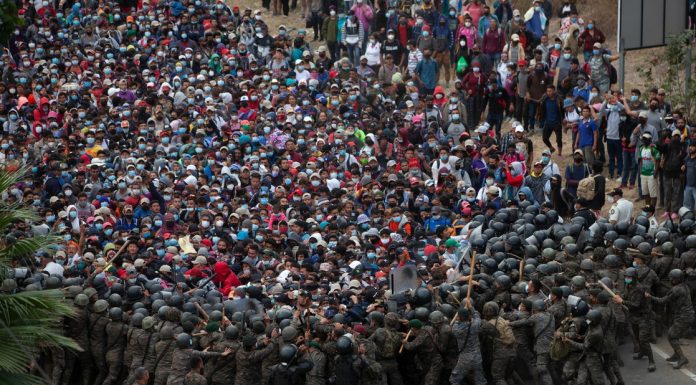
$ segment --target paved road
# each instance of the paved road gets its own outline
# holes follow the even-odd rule
[[[696,385],[696,357],[689,355],[688,349],[685,348],[686,354],[690,360],[690,364],[680,370],[676,370],[664,359],[672,354],[672,351],[664,338],[659,340],[657,345],[653,345],[653,350],[655,358],[657,371],[651,373],[647,372],[647,359],[634,361],[632,358],[632,343],[626,343],[620,347],[619,352],[623,358],[625,366],[621,369],[626,385]],[[693,341],[683,340],[681,342],[690,343]]]

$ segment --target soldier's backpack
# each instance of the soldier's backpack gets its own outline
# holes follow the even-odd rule
[[[389,359],[395,357],[396,353],[400,348],[402,340],[399,334],[396,332],[387,328],[384,329],[386,335],[382,352],[382,357]]]
[[[595,180],[593,176],[589,176],[580,180],[577,190],[577,198],[583,198],[589,201],[593,200],[595,196]]]

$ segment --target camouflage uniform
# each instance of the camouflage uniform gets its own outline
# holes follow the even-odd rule
[[[458,353],[457,341],[453,334],[450,325],[446,322],[444,322],[440,325],[435,325],[434,329],[443,358],[443,368],[440,377],[440,383],[448,382],[452,370],[456,365]]]
[[[604,343],[602,352],[603,356],[605,370],[612,384],[623,384],[623,381],[617,358],[618,356],[616,338],[617,331],[616,329],[618,324],[614,310],[611,306],[599,304],[594,308],[599,310],[602,315],[602,330],[604,335],[603,339]]]
[[[123,354],[126,344],[125,338],[128,327],[122,322],[115,322],[111,321],[106,327],[106,338],[105,359],[108,372],[107,376],[103,384],[108,385],[115,384],[122,370],[123,364]]]
[[[75,306],[73,317],[67,317],[64,323],[66,331],[66,337],[72,338],[84,351],[78,352],[71,349],[66,349],[65,355],[66,359],[65,369],[62,380],[63,385],[67,385],[72,384],[72,375],[76,366],[82,370],[81,377],[85,380],[82,384],[87,384],[90,378],[91,358],[89,350],[90,346],[88,335],[89,314],[86,308]]]
[[[570,340],[570,345],[576,349],[582,349],[582,362],[581,369],[578,374],[577,384],[587,384],[590,378],[593,385],[604,385],[605,380],[602,363],[603,337],[603,333],[601,325],[597,325],[591,327],[586,336],[583,343]]]
[[[650,344],[652,321],[652,312],[650,302],[645,296],[646,288],[642,285],[637,283],[626,286],[626,291],[624,297],[623,303],[629,310],[629,320],[633,331],[634,343],[634,356],[638,358],[647,355],[651,364],[654,362],[653,353]]]
[[[155,354],[151,354],[154,352],[154,346],[156,341],[152,332],[138,328],[132,328],[128,334],[128,349],[131,353],[131,361],[129,364],[129,375],[127,381],[132,381],[135,370],[139,367],[144,366],[148,371],[153,372],[156,358]]]
[[[198,356],[204,359],[207,358],[220,356],[220,353],[214,352],[197,351],[190,348],[182,349],[176,347],[172,353],[172,362],[170,368],[170,373],[168,378],[167,385],[183,385],[187,374],[186,369],[189,364],[189,360],[194,356]],[[203,383],[205,383],[205,379],[203,376]]]
[[[273,351],[278,349],[276,343],[272,342],[262,349],[248,351],[244,349],[241,349],[236,352],[236,366],[235,385],[247,385],[260,383],[261,379],[261,361]]]
[[[443,367],[442,359],[439,350],[439,341],[436,340],[435,332],[431,326],[427,325],[417,331],[417,336],[413,341],[404,343],[404,349],[409,350],[415,350],[419,365],[421,366],[421,370],[425,372],[421,383],[428,385],[436,385]]]
[[[661,298],[653,297],[652,300],[655,303],[668,305],[672,314],[673,322],[668,331],[668,340],[677,355],[685,358],[679,344],[679,339],[687,334],[694,321],[694,309],[692,305],[692,301],[689,289],[686,283],[680,283],[670,289],[666,296]]]
[[[369,339],[373,341],[379,348],[376,353],[377,362],[381,365],[383,372],[383,378],[382,383],[392,385],[401,385],[403,382],[396,359],[396,352],[400,347],[402,338],[399,332],[392,326],[386,326],[377,329]],[[390,312],[387,316],[393,317]]]
[[[106,344],[106,326],[109,322],[109,319],[101,314],[91,313],[89,319],[89,327],[90,349],[95,370],[97,371],[97,376],[94,384],[97,385],[102,384],[106,376],[105,346]],[[85,379],[85,384],[89,383],[89,379]]]
[[[531,315],[529,318],[512,322],[511,325],[514,328],[522,326],[532,326],[534,337],[534,351],[536,355],[535,365],[541,385],[552,385],[553,383],[548,368],[550,363],[549,350],[554,331],[554,316],[545,312],[538,312]]]
[[[205,377],[199,373],[195,371],[190,371],[192,372],[187,373],[185,377],[184,378],[183,385],[207,385],[207,382]]]
[[[325,385],[327,372],[327,355],[319,349],[311,345],[302,358],[313,363],[312,368],[306,375],[306,385]]]
[[[230,355],[223,357],[222,356],[211,359],[206,364],[206,378],[208,378],[213,385],[223,385],[232,384],[234,380],[236,369],[236,352],[242,347],[238,341],[224,339],[213,344],[211,351],[223,353],[228,347],[231,351]]]
[[[174,339],[170,339],[166,340],[160,340],[155,343],[155,354],[154,385],[163,385],[167,382],[172,362],[172,353],[176,346]]]
[[[570,350],[563,364],[562,374],[564,383],[570,384],[574,384],[577,375],[580,362],[583,352],[583,348],[576,346],[573,349],[572,344]],[[583,318],[579,317],[567,318],[563,320],[558,331],[565,337],[572,341],[578,342],[582,342],[584,338],[585,326],[586,325]]]
[[[488,320],[483,324],[486,328],[490,327],[490,332],[492,332],[493,342],[493,349],[491,359],[491,377],[494,385],[507,385],[506,377],[516,355],[515,344],[515,337],[510,326],[508,321],[501,317],[497,317]],[[482,334],[484,329],[482,326]]]
[[[520,370],[520,366],[531,376],[535,378],[536,376],[536,370],[533,365],[534,359],[532,335],[531,326],[519,326],[511,328],[516,339],[516,367]],[[525,320],[530,317],[529,311],[518,311],[520,310],[510,313],[503,313],[503,317],[509,321]]]
[[[457,340],[459,349],[458,361],[450,377],[450,383],[453,385],[460,385],[469,374],[473,375],[475,385],[485,385],[486,381],[484,377],[479,339],[479,334],[481,327],[481,319],[479,313],[473,309],[472,321],[468,322],[459,321],[454,324],[452,330],[453,334]]]

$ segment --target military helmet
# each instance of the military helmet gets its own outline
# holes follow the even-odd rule
[[[74,304],[78,306],[83,307],[87,306],[89,304],[89,300],[88,296],[83,293],[79,293],[81,294],[76,295],[74,300]]]
[[[126,292],[127,299],[132,302],[141,300],[143,297],[143,290],[141,286],[137,285],[129,286]]]
[[[686,245],[687,249],[696,249],[696,234],[691,234],[686,237]]]
[[[510,288],[512,284],[510,277],[506,275],[501,275],[496,278],[496,283],[500,285],[502,288],[506,290]]]
[[[353,343],[352,341],[349,337],[343,336],[337,340],[336,345],[337,352],[341,355],[348,355],[353,353]]]
[[[606,266],[610,268],[617,268],[621,266],[621,260],[617,255],[613,254],[610,254],[605,257],[603,261]]]
[[[93,311],[96,313],[100,313],[105,312],[108,308],[109,306],[107,301],[105,300],[100,299],[95,302],[93,306]]]
[[[142,326],[142,322],[145,317],[146,316],[140,313],[134,313],[131,317],[131,326],[141,328]]]
[[[535,311],[544,311],[545,309],[545,304],[544,300],[540,299],[536,300],[532,303],[532,310]]]
[[[675,247],[673,243],[668,241],[662,244],[660,248],[663,255],[673,255],[675,251]]]
[[[684,278],[684,273],[682,270],[678,269],[674,269],[670,271],[669,276],[670,280],[675,280],[679,282],[683,282]]]
[[[289,343],[295,339],[298,335],[298,332],[296,328],[292,326],[286,326],[286,327],[282,329],[281,335],[284,342]]]
[[[225,338],[231,340],[235,340],[239,338],[240,332],[239,328],[238,328],[234,325],[230,325],[225,329],[224,334]]]
[[[594,264],[592,260],[590,259],[583,259],[580,264],[580,266],[581,270],[590,271],[594,270]]]
[[[581,300],[571,307],[571,314],[575,317],[579,317],[584,316],[588,313],[589,309],[589,307],[585,301]]]
[[[652,251],[652,246],[650,243],[646,242],[641,242],[637,247],[641,254],[648,256],[651,255]]]
[[[291,365],[297,355],[298,349],[295,345],[291,344],[287,344],[282,346],[279,353],[279,358],[280,362],[284,365]]]
[[[108,298],[108,302],[111,307],[120,307],[122,304],[122,297],[117,293],[112,293]]]
[[[587,312],[586,320],[587,319],[590,323],[592,325],[597,325],[601,323],[602,319],[602,315],[600,311],[596,309],[594,309]]]
[[[419,307],[415,309],[414,314],[414,318],[419,320],[422,322],[427,322],[429,318],[429,314],[430,312],[427,308],[423,307]]]
[[[121,321],[123,317],[123,310],[119,307],[112,307],[109,311],[109,318],[113,321]]]
[[[621,238],[617,238],[613,243],[613,247],[618,250],[622,250],[622,251],[626,250],[628,246],[628,242],[625,239]]]
[[[192,340],[190,335],[186,333],[180,333],[176,338],[176,342],[177,348],[182,349],[186,349],[192,346]]]
[[[428,316],[429,320],[432,324],[439,324],[443,322],[444,322],[444,315],[441,311],[437,310],[430,313],[429,318]]]
[[[154,325],[155,324],[155,320],[153,317],[149,316],[146,317],[142,319],[142,329],[147,330],[151,329]]]
[[[496,302],[490,301],[485,303],[482,310],[484,316],[496,316],[498,315],[500,311],[499,306]]]
[[[635,268],[631,267],[628,267],[624,272],[624,277],[631,277],[635,278],[637,276],[637,272]]]
[[[572,287],[573,286],[576,288],[584,288],[586,284],[586,281],[584,277],[582,276],[575,276],[571,278]]]

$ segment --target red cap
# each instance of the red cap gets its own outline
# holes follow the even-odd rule
[[[520,59],[517,63],[518,66],[525,66],[527,65],[527,61],[524,59]]]
[[[411,158],[408,160],[408,164],[409,168],[420,168],[419,163],[417,158]]]

